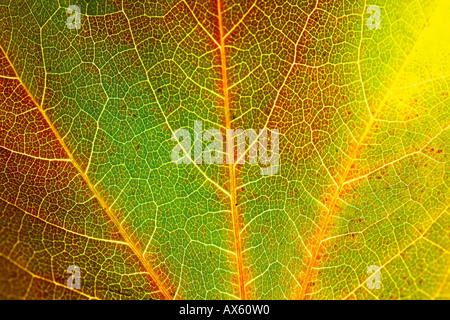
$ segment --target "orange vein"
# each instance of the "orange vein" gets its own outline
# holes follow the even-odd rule
[[[312,271],[320,264],[321,260],[319,255],[323,242],[328,231],[331,222],[333,218],[333,214],[336,210],[336,205],[343,187],[347,181],[348,174],[353,164],[354,163],[362,145],[367,137],[374,123],[377,119],[387,101],[389,93],[391,92],[393,86],[397,83],[398,79],[408,64],[412,54],[420,39],[422,34],[420,34],[403,63],[397,72],[395,77],[383,98],[376,108],[375,111],[368,122],[364,131],[350,155],[350,159],[345,167],[344,173],[338,183],[338,187],[334,193],[326,214],[323,220],[319,225],[320,226],[316,232],[317,236],[313,237],[317,240],[313,244],[313,254],[309,261],[306,273],[301,284],[300,299],[305,299],[308,292],[308,284],[317,278],[317,272]]]
[[[351,167],[356,159],[359,150],[363,142],[366,138],[381,108],[380,106],[367,125],[356,146],[353,150],[350,156],[350,161],[347,162],[344,173],[338,183],[338,187],[334,193],[326,214],[323,220],[319,225],[320,226],[317,231],[320,234],[313,236],[316,240],[314,243],[314,247],[312,251],[312,256],[309,261],[306,273],[301,284],[301,290],[299,298],[303,300],[308,292],[308,284],[316,279],[317,273],[312,271],[320,264],[320,259],[319,255],[321,247],[329,228],[332,219],[336,210],[336,205],[345,182]]]
[[[83,179],[87,184],[92,192],[104,209],[117,228],[119,232],[141,262],[148,273],[157,286],[159,288],[166,299],[173,299],[171,295],[165,288],[163,284],[156,274],[137,248],[134,242],[129,237],[114,214],[110,210],[106,203],[97,191],[92,183],[76,161],[74,157],[43,109],[37,102],[31,94],[28,89],[22,81],[2,46],[0,46],[1,51],[2,51],[11,67],[16,74],[17,78],[24,89],[46,121],[55,136],[58,140],[73,164],[74,166],[81,175]]]
[[[231,203],[233,225],[237,260],[238,276],[240,299],[245,300],[245,285],[243,275],[242,250],[238,214],[236,204],[236,191],[235,170],[233,164],[229,164],[230,185]],[[220,35],[220,46],[219,46],[221,62],[222,86],[224,102],[226,129],[231,129],[231,123],[229,105],[229,99],[226,61],[225,46],[225,37],[223,27],[221,1],[217,0],[219,29]],[[230,144],[227,148],[227,156],[234,156],[233,144]]]

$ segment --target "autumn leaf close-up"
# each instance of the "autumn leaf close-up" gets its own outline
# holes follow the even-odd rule
[[[51,300],[69,299],[234,300],[385,300],[400,299],[429,300],[450,298],[450,0],[33,0],[0,0],[0,299]]]

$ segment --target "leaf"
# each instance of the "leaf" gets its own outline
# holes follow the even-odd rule
[[[67,18],[77,21],[68,1],[2,1],[0,9],[0,297],[32,299],[418,299],[450,298],[449,186],[450,50],[448,18],[450,6],[447,0],[354,1],[336,2],[307,0],[297,1],[94,1],[79,1],[81,28],[67,27]],[[178,144],[170,139],[177,128],[193,132],[195,120],[206,129],[279,129],[280,166],[276,175],[261,175],[261,164],[173,164],[170,151]],[[70,289],[67,284],[79,269],[82,286]],[[375,23],[369,4],[380,7],[380,25]]]

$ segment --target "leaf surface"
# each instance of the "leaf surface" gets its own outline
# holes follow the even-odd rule
[[[0,2],[0,286],[0,297],[34,299],[419,299],[450,298],[449,180],[450,58],[449,25],[450,4],[445,0],[419,0],[373,1],[381,10],[381,29],[368,29],[367,1],[336,2],[313,0],[291,1],[112,1],[78,2],[81,12],[81,29],[69,29],[66,24],[69,1],[4,1]],[[280,167],[277,175],[260,175],[260,164],[204,164],[176,165],[171,161],[172,133],[181,127],[193,131],[195,121],[202,121],[204,129],[279,129]],[[66,269],[73,264],[81,268],[82,288],[68,289]],[[382,289],[368,289],[369,266],[379,266]]]

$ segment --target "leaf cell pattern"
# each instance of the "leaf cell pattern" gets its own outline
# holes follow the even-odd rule
[[[447,22],[450,11],[448,0],[294,0],[282,1],[260,0],[97,0],[0,0],[0,298],[12,299],[450,299],[450,183],[450,97],[450,28]],[[192,129],[195,121],[202,121],[205,129],[280,129],[280,168],[277,175],[261,176],[259,164],[204,164],[176,165],[171,162],[172,133],[179,128]],[[72,265],[79,266],[83,277],[81,289],[68,289],[66,269]],[[81,28],[67,28],[67,8],[74,4],[81,9]],[[379,266],[382,289],[368,289],[368,266]],[[368,6],[380,7],[380,28],[368,28]]]

